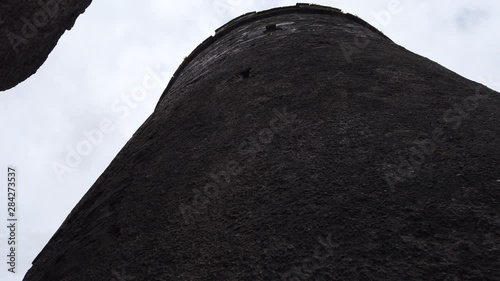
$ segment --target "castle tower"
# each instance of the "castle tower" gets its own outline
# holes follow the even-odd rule
[[[8,90],[29,77],[34,74],[45,61],[50,53],[55,47],[59,39],[66,30],[70,30],[73,26],[78,16],[83,13],[90,4],[91,0],[68,1],[54,0],[25,0],[21,1],[17,0],[3,0],[0,4],[0,45],[0,91]]]
[[[179,68],[159,101],[155,111],[136,133],[78,204],[33,263],[24,281],[150,280],[482,280],[500,280],[500,213],[500,150],[497,140],[500,135],[500,98],[496,92],[460,76],[399,46],[361,19],[332,8],[299,4],[295,6],[247,14],[226,24],[194,50]]]

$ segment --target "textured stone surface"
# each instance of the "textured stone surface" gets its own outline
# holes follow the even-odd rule
[[[159,102],[155,111],[122,150],[75,208],[36,259],[25,280],[319,280],[500,280],[500,173],[500,150],[497,141],[500,131],[500,97],[495,93],[397,45],[356,18],[331,9],[300,6],[248,15],[230,23],[196,49],[180,68]]]
[[[35,73],[47,58],[65,31],[71,29],[79,15],[84,12],[91,2],[91,0],[8,0],[0,2],[0,91],[6,90],[15,86]]]

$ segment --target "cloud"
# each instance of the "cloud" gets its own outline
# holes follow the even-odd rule
[[[487,19],[490,15],[486,10],[483,10],[479,9],[473,10],[465,7],[455,19],[455,23],[460,29],[467,30],[479,28],[479,25]]]

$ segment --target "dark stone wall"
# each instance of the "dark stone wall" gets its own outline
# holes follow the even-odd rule
[[[47,58],[65,31],[71,29],[77,18],[90,5],[91,0],[8,0],[0,2],[0,91],[10,89],[34,74]]]
[[[336,10],[318,7],[299,6],[249,15],[232,22],[197,48],[180,68],[159,102],[155,111],[136,133],[70,214],[34,262],[24,280],[366,280],[500,280],[500,253],[499,175],[500,149],[496,141],[500,133],[500,96],[493,92],[397,45],[359,20]]]

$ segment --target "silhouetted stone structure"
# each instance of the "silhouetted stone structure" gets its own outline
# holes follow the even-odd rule
[[[179,68],[151,116],[127,144],[75,208],[36,259],[26,277],[27,281],[51,280],[360,280],[500,280],[500,176],[499,172],[500,100],[498,93],[489,90],[397,45],[361,20],[335,9],[301,4],[296,6],[248,14],[225,25],[196,49]]]
[[[0,55],[0,91],[6,90],[15,86],[35,73],[47,58],[65,31],[71,29],[79,15],[84,12],[91,2],[90,0],[5,0],[0,3]]]

